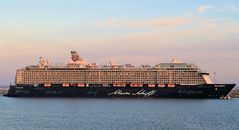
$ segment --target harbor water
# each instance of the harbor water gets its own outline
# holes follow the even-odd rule
[[[239,99],[235,98],[229,100],[211,99],[148,99],[138,98],[134,99],[116,98],[111,99],[107,98],[30,98],[13,98],[0,96],[0,130],[16,130],[20,129],[25,130],[34,130],[32,129],[47,130],[158,130],[167,129],[186,130],[184,129],[193,130],[203,130],[207,129],[214,130],[239,130]]]

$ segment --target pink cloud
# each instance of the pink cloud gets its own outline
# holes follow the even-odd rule
[[[98,20],[93,23],[93,25],[103,27],[108,27],[125,28],[138,28],[155,27],[162,27],[175,26],[180,25],[187,24],[191,23],[193,19],[191,18],[162,18],[156,19],[138,20],[122,20],[111,18],[104,20]]]

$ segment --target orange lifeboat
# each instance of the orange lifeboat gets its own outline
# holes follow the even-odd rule
[[[158,87],[162,87],[161,88],[165,87],[165,84],[159,84]]]
[[[152,88],[155,87],[155,84],[148,84],[148,87]]]
[[[51,87],[51,83],[44,83],[44,87]]]
[[[135,83],[130,84],[131,87],[143,87],[143,84]]]
[[[114,83],[113,86],[116,87],[126,87],[126,84],[124,83]]]
[[[122,83],[121,85],[122,87],[126,87],[126,83]]]
[[[65,87],[69,87],[71,85],[68,83],[63,83],[62,86]]]
[[[118,87],[118,84],[116,83],[113,84],[114,87]]]
[[[85,87],[85,84],[77,84],[78,87]]]
[[[168,84],[168,87],[172,88],[175,87],[175,84]]]

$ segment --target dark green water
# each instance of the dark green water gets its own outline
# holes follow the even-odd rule
[[[7,130],[21,129],[26,130],[44,129],[53,130],[72,130],[76,129],[89,130],[112,130],[116,129],[131,130],[152,130],[171,129],[186,130],[184,129],[193,130],[203,130],[207,129],[214,130],[239,130],[239,99],[224,100],[214,99],[204,99],[206,100],[198,99],[101,99],[79,98],[12,98],[0,96],[0,130]]]

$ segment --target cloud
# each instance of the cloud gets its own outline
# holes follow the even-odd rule
[[[237,6],[233,5],[231,7],[232,12],[233,11],[239,11],[239,8]]]
[[[111,18],[104,20],[98,20],[93,23],[93,25],[101,27],[107,27],[124,28],[138,28],[155,27],[164,27],[175,26],[180,25],[187,24],[191,23],[193,19],[191,18],[164,18],[141,20],[122,20]]]
[[[209,5],[201,5],[197,7],[197,9],[199,13],[203,13],[209,10],[213,9],[213,6]]]

